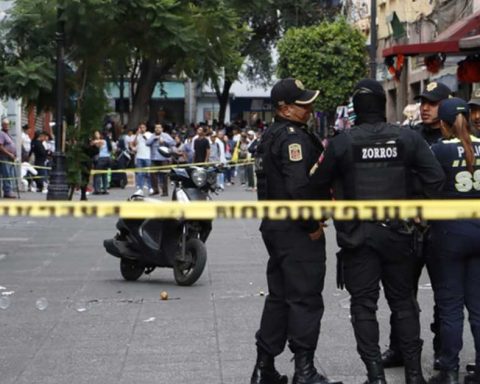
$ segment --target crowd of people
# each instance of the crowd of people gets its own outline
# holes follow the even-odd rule
[[[47,132],[37,131],[32,139],[28,134],[28,125],[22,126],[21,145],[21,153],[17,154],[16,144],[10,133],[10,122],[8,118],[4,118],[1,123],[0,140],[0,182],[2,186],[3,198],[16,199],[19,195],[19,191],[28,189],[46,194],[47,192],[48,169],[50,168],[50,163],[51,155],[54,150],[54,143],[51,135]],[[18,162],[20,166],[16,166]]]
[[[134,129],[125,128],[120,134],[116,134],[112,123],[107,121],[103,129],[95,131],[90,139],[83,146],[83,158],[81,164],[79,189],[81,193],[81,200],[87,200],[87,195],[108,194],[109,187],[124,187],[127,183],[127,173],[118,171],[123,169],[134,170],[135,178],[136,194],[142,194],[167,196],[169,187],[168,166],[179,164],[203,164],[207,163],[224,164],[223,171],[218,177],[218,185],[221,190],[238,182],[248,191],[256,191],[254,167],[248,160],[252,158],[257,144],[265,126],[261,123],[252,128],[247,127],[245,123],[228,125],[222,128],[214,128],[210,125],[201,123],[177,128],[167,125],[157,124],[150,126],[142,122]],[[23,127],[21,154],[17,154],[14,140],[9,133],[10,122],[4,118],[0,135],[0,182],[3,187],[3,198],[17,198],[16,189],[47,193],[48,189],[48,176],[54,144],[50,133],[37,131],[32,140],[27,132],[28,126]],[[18,178],[14,162],[21,160],[22,176]],[[159,147],[167,147],[168,153],[162,153]],[[17,185],[19,178],[21,183]]]
[[[135,167],[135,178],[136,194],[142,194],[167,196],[169,184],[168,175],[168,166],[178,164],[195,164],[202,165],[211,163],[224,165],[223,172],[219,174],[217,182],[219,188],[223,190],[228,186],[235,184],[236,179],[247,190],[252,191],[256,190],[255,181],[254,166],[247,161],[252,158],[263,130],[242,129],[236,126],[230,126],[220,129],[215,129],[206,124],[193,125],[188,129],[184,128],[177,130],[158,124],[154,125],[153,129],[149,129],[145,123],[140,123],[136,130],[125,130],[113,144],[115,151],[115,160],[121,159],[121,164],[116,164],[113,168],[123,168]],[[108,169],[106,163],[99,166],[95,164],[94,169]],[[99,136],[104,138],[109,136],[109,132],[105,132]],[[106,142],[103,147],[106,154]],[[100,193],[97,187],[94,193]],[[100,174],[93,177],[99,178]]]

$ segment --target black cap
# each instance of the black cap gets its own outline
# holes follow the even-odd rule
[[[310,90],[306,89],[300,80],[289,78],[278,80],[271,90],[271,98],[276,108],[277,107],[282,105],[295,104],[305,105],[313,103],[318,96],[320,92],[319,90]]]
[[[430,82],[427,86],[423,93],[415,98],[417,100],[425,99],[432,102],[438,102],[442,100],[447,99],[451,95],[451,91],[449,87],[442,83],[434,82]]]
[[[480,89],[476,89],[472,94],[472,97],[470,101],[467,103],[471,106],[480,106]]]
[[[466,101],[459,98],[454,97],[452,98],[448,98],[442,101],[439,106],[438,113],[439,119],[446,122],[450,125],[454,123],[458,114],[463,114],[468,120],[469,112],[469,107]]]

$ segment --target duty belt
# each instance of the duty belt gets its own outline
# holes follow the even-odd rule
[[[375,223],[380,226],[397,232],[403,234],[410,235],[414,233],[416,229],[416,228],[415,224],[411,221],[397,220],[386,220],[384,221],[376,221]]]

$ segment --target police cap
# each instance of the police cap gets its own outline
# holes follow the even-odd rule
[[[305,88],[301,81],[293,78],[286,78],[278,81],[273,87],[271,91],[271,98],[276,108],[283,105],[294,104],[305,105],[313,103],[318,96],[320,92],[319,90],[309,90]]]
[[[439,119],[446,122],[450,125],[454,123],[458,114],[463,114],[468,120],[469,112],[469,107],[466,101],[460,98],[452,97],[454,98],[449,98],[442,101],[439,106],[438,113]]]
[[[416,97],[415,99],[420,100],[424,99],[433,102],[438,102],[442,100],[447,99],[451,95],[451,91],[449,87],[442,83],[434,82],[430,82],[427,86],[423,93]]]
[[[472,94],[472,97],[470,101],[468,102],[469,106],[480,106],[480,89],[476,89]]]

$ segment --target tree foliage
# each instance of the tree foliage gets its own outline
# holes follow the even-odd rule
[[[62,18],[65,23],[67,79],[66,99],[73,94],[78,101],[77,112],[81,112],[84,94],[93,82],[115,80],[117,76],[123,75],[130,79],[133,103],[130,119],[132,125],[147,119],[148,105],[156,84],[173,75],[178,75],[191,67],[191,57],[201,58],[217,69],[219,60],[234,57],[235,43],[232,32],[236,21],[235,16],[220,0],[212,0],[200,2],[181,0],[64,0]],[[16,0],[7,20],[1,27],[0,60],[0,94],[6,96],[19,96],[42,108],[53,107],[52,101],[55,55],[55,40],[57,0]]]
[[[367,67],[365,44],[365,37],[357,30],[351,26],[342,18],[334,22],[324,22],[316,26],[300,28],[293,28],[288,31],[278,44],[279,60],[277,71],[280,78],[293,77],[300,79],[308,88],[321,90],[321,95],[317,100],[317,106],[321,111],[330,112],[335,110],[336,106],[343,104],[348,98],[356,82],[366,75]]]

